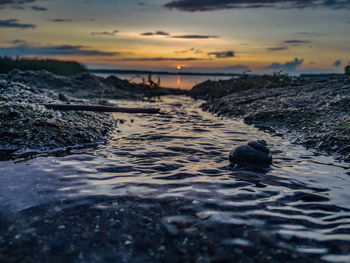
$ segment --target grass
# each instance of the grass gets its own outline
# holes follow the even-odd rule
[[[83,72],[87,70],[85,66],[77,62],[73,61],[63,61],[52,59],[28,58],[22,58],[0,57],[0,73],[4,73],[6,74],[10,71],[14,69],[25,70],[31,70],[35,71],[42,70],[46,70],[52,73],[57,75],[68,76]]]
[[[336,127],[336,128],[343,129],[350,129],[350,124],[345,124],[347,125],[344,125]]]

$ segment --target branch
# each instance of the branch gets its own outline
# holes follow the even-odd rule
[[[43,104],[46,108],[55,110],[70,111],[86,111],[107,112],[111,112],[132,113],[142,113],[155,114],[160,112],[160,108],[125,108],[109,106],[91,105],[81,105],[61,104]]]

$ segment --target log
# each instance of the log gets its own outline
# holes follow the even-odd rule
[[[140,113],[155,114],[160,112],[160,108],[127,108],[110,106],[90,105],[82,105],[62,104],[43,104],[46,108],[55,110],[70,111],[85,111],[106,112],[111,112],[132,113]]]

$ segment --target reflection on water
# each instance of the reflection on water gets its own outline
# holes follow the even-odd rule
[[[216,81],[219,80],[225,80],[230,79],[233,77],[225,76],[199,75],[165,75],[161,74],[163,75],[159,75],[161,82],[161,86],[167,88],[173,88],[186,90],[190,90],[194,86],[205,81],[210,80]],[[128,80],[135,83],[142,83],[144,79],[147,83],[148,78],[148,74],[113,74],[119,78]],[[111,74],[96,74],[103,77],[107,77]],[[158,76],[157,74],[152,75],[153,80],[157,80]]]
[[[215,229],[235,229],[235,231],[225,231],[219,244],[253,247],[266,239],[272,242],[268,245],[282,251],[290,249],[304,255],[309,255],[330,262],[350,262],[350,185],[349,170],[346,164],[331,165],[335,163],[331,157],[317,156],[299,146],[290,144],[286,139],[260,131],[239,121],[221,119],[199,110],[200,102],[184,97],[179,98],[165,97],[161,101],[153,103],[120,101],[118,105],[128,107],[160,107],[165,114],[159,115],[144,115],[116,114],[116,117],[125,119],[125,123],[121,125],[110,142],[95,149],[80,150],[63,157],[42,157],[17,163],[3,162],[0,167],[0,182],[1,209],[4,213],[13,214],[28,208],[59,200],[71,200],[70,205],[74,207],[74,200],[88,199],[91,206],[101,205],[91,197],[106,197],[110,198],[133,197],[143,200],[152,200],[152,205],[167,199],[167,207],[181,207],[177,215],[162,213],[166,220],[174,220],[191,212],[193,224],[215,232]],[[248,172],[235,172],[228,168],[228,154],[232,147],[248,141],[262,139],[267,141],[273,152],[274,164],[272,171],[265,175]],[[254,236],[243,234],[245,230],[259,229],[259,233]],[[103,203],[103,207],[108,207],[108,203]]]

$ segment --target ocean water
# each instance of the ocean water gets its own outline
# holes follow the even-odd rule
[[[167,88],[173,88],[177,89],[190,90],[194,86],[205,81],[210,80],[216,81],[219,80],[225,80],[233,78],[229,76],[223,76],[201,75],[159,75],[160,81],[161,86]],[[148,80],[148,74],[113,74],[119,78],[128,80],[135,83],[142,83],[143,79],[146,81]],[[152,78],[155,83],[158,79],[158,75],[154,74]],[[107,77],[111,74],[96,74],[103,77]]]

